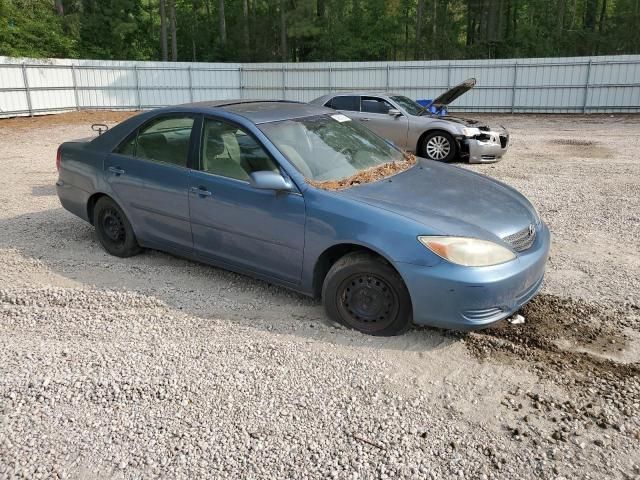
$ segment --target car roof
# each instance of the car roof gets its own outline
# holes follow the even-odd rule
[[[331,98],[339,96],[380,96],[384,97],[401,96],[401,94],[396,93],[392,92],[382,91],[344,91],[339,92],[333,92],[318,98]]]
[[[281,100],[250,100],[246,99],[234,100],[230,100],[208,101],[185,104],[180,106],[186,108],[192,108],[200,110],[214,110],[221,109],[244,117],[256,124],[266,123],[291,119],[308,117],[330,113],[335,113],[335,111],[321,106],[300,102]]]

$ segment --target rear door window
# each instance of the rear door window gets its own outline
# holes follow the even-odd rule
[[[194,117],[172,116],[157,119],[141,128],[136,135],[128,139],[117,148],[117,153],[162,163],[170,164],[183,167],[187,166],[189,151],[189,143],[194,121]]]
[[[337,96],[332,98],[329,105],[326,105],[336,110],[353,111],[357,112],[360,111],[360,96]]]

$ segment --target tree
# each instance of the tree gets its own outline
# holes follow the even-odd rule
[[[165,0],[159,0],[159,9],[161,26],[160,31],[160,40],[162,56],[162,61],[168,61],[168,49],[167,30],[167,26],[166,7]]]
[[[415,46],[415,52],[414,56],[415,60],[419,59],[421,55],[422,28],[423,18],[424,12],[425,0],[418,0],[417,12],[416,21]]]
[[[151,60],[195,59],[202,61],[316,61],[385,60],[532,57],[640,53],[640,0],[216,0],[0,0],[0,55]]]
[[[286,19],[285,0],[279,0],[280,20],[280,47],[282,59],[282,62],[286,62],[288,60],[287,41],[287,28]]]
[[[220,44],[224,47],[227,41],[226,24],[225,11],[225,7],[224,0],[219,0],[218,7],[219,13],[218,11],[219,23],[219,34]]]
[[[178,59],[178,49],[177,30],[176,9],[175,0],[168,0],[169,14],[169,19],[171,38],[171,60],[175,63]]]
[[[243,0],[242,6],[243,8],[243,46],[245,51],[243,56],[248,59],[250,55],[250,46],[249,23],[249,11],[248,0]]]

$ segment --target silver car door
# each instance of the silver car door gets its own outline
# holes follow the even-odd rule
[[[395,107],[385,100],[379,97],[369,96],[361,96],[361,111],[358,120],[364,125],[382,137],[394,143],[398,148],[407,149],[407,136],[409,123],[407,117],[398,111],[397,114],[390,114],[389,110],[395,110]]]

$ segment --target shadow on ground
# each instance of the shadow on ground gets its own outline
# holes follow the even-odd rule
[[[207,265],[175,257],[158,251],[148,250],[135,257],[124,259],[108,255],[99,244],[92,226],[76,218],[61,208],[57,208],[0,220],[0,249],[17,250],[22,257],[36,261],[54,276],[53,283],[62,286],[82,286],[100,289],[125,290],[156,297],[174,309],[205,318],[219,318],[268,331],[291,334],[332,343],[413,351],[435,350],[459,341],[459,336],[436,329],[417,327],[403,336],[388,338],[375,338],[346,330],[332,323],[326,316],[320,302],[262,281]],[[36,277],[43,274],[35,270],[25,272],[31,279],[30,285],[41,284]],[[45,186],[34,186],[33,195],[49,195],[51,191]]]

